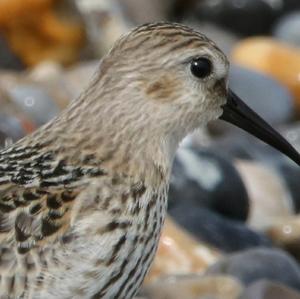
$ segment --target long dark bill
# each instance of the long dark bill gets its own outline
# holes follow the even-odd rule
[[[223,107],[223,113],[220,118],[221,119],[235,125],[240,128],[246,131],[255,136],[261,140],[275,148],[287,156],[300,166],[300,155],[287,140],[286,140],[258,115],[249,107],[236,95],[229,89],[228,95],[227,102]]]

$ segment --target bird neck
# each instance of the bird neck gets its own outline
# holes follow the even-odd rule
[[[106,81],[96,76],[96,78],[85,92],[66,109],[59,119],[54,121],[55,130],[48,130],[56,133],[53,136],[56,140],[58,136],[63,136],[64,140],[59,141],[64,145],[64,152],[76,159],[76,157],[94,156],[100,167],[134,177],[141,178],[153,184],[157,184],[162,181],[167,181],[169,177],[171,167],[177,146],[181,138],[168,134],[162,130],[160,124],[153,124],[151,113],[146,113],[141,101],[132,102],[134,97],[139,97],[132,91],[132,97],[128,99],[128,94],[123,94],[121,89],[116,96],[111,96],[116,89],[109,93],[101,84]],[[54,141],[58,144],[58,140]]]
[[[52,128],[42,131],[48,135],[43,138],[48,139],[53,151],[68,161],[73,164],[84,164],[86,160],[92,160],[92,164],[114,174],[128,176],[137,181],[142,180],[150,185],[159,187],[162,183],[166,185],[169,179],[170,171],[177,146],[177,142],[172,141],[158,136],[150,136],[145,132],[123,130],[113,126],[99,127],[99,124],[89,120],[84,121],[89,124],[83,128],[69,121],[61,120],[55,124],[55,129]]]

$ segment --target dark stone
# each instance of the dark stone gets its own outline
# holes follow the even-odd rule
[[[244,185],[237,171],[230,161],[223,158],[221,154],[216,154],[209,151],[189,148],[179,148],[174,162],[169,193],[169,209],[189,205],[197,207],[205,207],[214,211],[228,218],[244,221],[247,219],[249,208],[249,199]]]
[[[276,282],[278,282],[295,289],[300,290],[300,270],[298,264],[293,258],[283,251],[278,249],[262,248],[256,248],[228,256],[208,269],[207,274],[211,275],[212,274],[217,275],[222,274],[231,275],[241,280],[247,286],[261,279],[267,279]]]
[[[224,252],[233,252],[259,246],[272,246],[271,242],[265,235],[254,232],[241,222],[227,219],[209,210],[200,207],[194,204],[184,202],[184,204],[170,209],[169,213],[173,218],[179,224],[201,241],[206,242]],[[226,199],[224,196],[224,201],[226,204]]]
[[[236,33],[247,36],[252,35],[265,34],[271,32],[272,25],[280,13],[281,11],[281,6],[272,5],[270,1],[256,0],[204,0],[199,2],[197,9],[198,18],[201,20],[211,21],[231,30]]]
[[[297,10],[300,10],[300,4],[299,0],[281,0],[277,1],[281,4],[282,14]],[[267,1],[272,2],[272,1],[268,0],[264,0]],[[276,1],[273,1],[273,2],[277,3],[276,2]]]

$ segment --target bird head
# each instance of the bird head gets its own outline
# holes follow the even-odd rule
[[[102,108],[102,115],[109,115],[104,120],[106,128],[114,128],[127,139],[139,146],[147,139],[149,144],[154,144],[156,140],[161,140],[170,147],[176,148],[176,144],[185,136],[200,126],[210,121],[218,118],[231,123],[249,132],[279,150],[300,165],[300,156],[289,143],[251,109],[228,88],[228,77],[229,63],[225,55],[210,39],[187,26],[169,23],[157,23],[140,26],[118,40],[112,49],[103,59],[97,79],[93,84],[99,86],[94,90],[99,90],[92,109]]]

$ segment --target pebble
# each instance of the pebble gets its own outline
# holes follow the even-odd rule
[[[271,246],[272,244],[270,240],[263,233],[259,233],[254,231],[241,222],[228,219],[217,214],[211,211],[192,204],[187,203],[169,210],[169,215],[173,217],[174,220],[201,242],[207,243],[223,252],[234,252],[258,246]]]
[[[82,48],[85,42],[85,32],[84,28],[73,1],[62,0],[58,2],[54,0],[34,1],[15,0],[13,1],[0,1],[0,29],[9,43],[13,51],[22,61],[26,66],[33,66],[44,60],[54,60],[64,64],[69,64],[78,60]]]
[[[232,90],[243,99],[244,102],[248,105],[268,122],[273,125],[282,124],[292,120],[294,116],[294,102],[293,97],[289,90],[281,83],[271,77],[250,69],[233,64],[230,69],[229,78],[229,83]]]
[[[216,130],[218,130],[217,136],[206,145],[207,150],[224,157],[228,160],[234,160],[233,166],[238,170],[246,189],[250,204],[249,205],[253,212],[252,203],[257,202],[262,204],[261,209],[266,202],[273,203],[273,195],[277,203],[269,210],[265,212],[267,216],[277,210],[276,214],[280,217],[300,212],[300,200],[299,196],[300,188],[299,182],[300,176],[300,167],[284,155],[271,147],[240,130],[222,131],[217,128],[214,123],[214,128],[210,127],[210,131],[215,135]],[[284,137],[299,150],[300,148],[300,132],[299,134],[300,123],[296,123],[287,125],[279,130]],[[264,176],[266,180],[271,182],[271,185],[265,186],[262,182],[255,179],[257,172],[261,174],[258,176]],[[245,162],[245,171],[239,170],[238,165],[243,159]],[[282,213],[278,210],[283,206]],[[261,200],[254,200],[259,197]],[[259,189],[255,189],[256,184]],[[274,191],[279,189],[279,193]],[[247,165],[250,166],[249,172]],[[251,177],[254,177],[253,182]]]
[[[247,288],[246,289],[239,299],[300,299],[300,293],[284,285],[279,283],[275,283],[271,281],[265,280],[260,280],[252,284]]]
[[[182,205],[191,205],[197,207],[205,207],[214,211],[226,217],[243,221],[247,220],[249,201],[248,196],[244,185],[238,172],[230,160],[227,160],[220,155],[211,152],[207,150],[203,150],[192,148],[182,147],[177,152],[172,172],[169,196],[169,205],[170,209],[174,208],[178,206],[179,211]]]
[[[290,194],[284,182],[277,172],[263,164],[239,160],[234,163],[242,178],[248,192],[250,203],[250,211],[247,223],[254,229],[259,230],[264,230],[276,221],[276,219],[291,215],[294,211],[293,203],[291,199]]]
[[[145,280],[146,284],[152,281],[157,281],[163,276],[173,274],[178,274],[201,273],[205,271],[209,265],[213,264],[220,258],[221,254],[215,249],[203,243],[200,243],[169,218],[168,218],[165,223],[155,259]]]
[[[282,218],[277,219],[266,231],[266,233],[273,242],[275,244],[288,252],[300,262],[300,216],[298,215]]]
[[[232,54],[232,58],[233,62],[240,65],[269,75],[279,81],[288,88],[293,95],[295,100],[295,105],[300,113],[300,49],[289,46],[274,39],[265,37],[254,37],[243,40],[237,44]]]
[[[251,35],[265,34],[269,32],[273,23],[277,16],[280,7],[270,5],[270,1],[258,0],[204,0],[198,1],[197,14],[199,19],[209,21],[213,23],[217,23],[224,28],[226,28],[238,34],[246,36]]]
[[[226,257],[209,268],[207,272],[208,275],[230,275],[235,277],[241,281],[247,286],[261,279],[268,279],[285,285],[295,289],[300,290],[300,271],[298,263],[290,256],[285,252],[279,249],[261,248],[257,248],[233,254]]]
[[[238,299],[243,289],[243,287],[239,281],[233,277],[227,276],[204,276],[193,274],[195,275],[175,276],[168,276],[158,281],[144,287],[142,291],[143,295],[150,299],[211,299]]]
[[[280,40],[281,40],[295,46],[300,47],[300,11],[296,11],[286,15],[281,18],[275,26],[273,30],[273,35]]]

